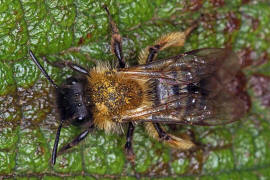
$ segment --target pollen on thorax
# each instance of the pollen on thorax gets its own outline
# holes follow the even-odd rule
[[[141,86],[134,80],[123,77],[119,77],[116,73],[111,73],[92,71],[88,79],[89,83],[89,93],[92,102],[95,107],[96,113],[100,117],[104,116],[104,118],[115,117],[120,117],[126,111],[137,108],[142,104],[143,98],[143,90]]]

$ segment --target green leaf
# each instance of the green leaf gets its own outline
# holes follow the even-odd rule
[[[40,60],[43,55],[50,61],[69,60],[91,69],[97,61],[106,61],[111,62],[116,59],[110,52],[110,30],[106,13],[102,6],[106,3],[123,37],[123,52],[126,60],[131,64],[135,64],[141,49],[153,43],[158,37],[169,32],[182,31],[200,18],[197,29],[189,36],[184,48],[171,48],[159,54],[160,58],[174,55],[178,53],[204,47],[230,47],[239,54],[251,50],[250,59],[256,63],[264,53],[269,60],[270,48],[269,44],[270,30],[270,4],[266,1],[215,1],[211,0],[199,1],[174,0],[170,1],[160,0],[155,1],[139,0],[107,0],[103,1],[85,0],[78,1],[72,0],[50,0],[46,1],[30,0],[1,0],[0,6],[0,177],[14,179],[60,179],[64,178],[69,179],[135,179],[139,177],[145,179],[259,179],[268,179],[270,175],[270,114],[269,107],[262,106],[259,99],[253,95],[252,89],[248,89],[252,102],[251,112],[241,121],[221,127],[200,127],[178,126],[173,133],[180,136],[186,136],[192,132],[197,143],[201,144],[202,148],[193,152],[181,152],[170,148],[148,137],[143,128],[136,127],[134,138],[134,151],[136,155],[136,160],[134,166],[126,160],[123,150],[125,135],[106,134],[102,131],[98,130],[89,135],[85,141],[57,159],[56,165],[52,168],[49,162],[58,122],[57,112],[54,107],[53,89],[30,59],[27,53],[30,48]],[[52,67],[45,62],[41,62],[51,77],[59,84],[72,75],[71,70]],[[80,133],[80,129],[70,126],[62,129],[60,141],[60,147]],[[247,79],[254,73],[258,72],[266,75],[270,74],[270,61],[260,66],[244,69]]]

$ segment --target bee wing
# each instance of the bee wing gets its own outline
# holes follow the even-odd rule
[[[185,124],[207,126],[211,126],[225,124],[235,121],[239,120],[243,117],[246,112],[245,106],[245,102],[241,98],[236,95],[232,95],[231,92],[225,91],[220,91],[222,92],[211,97],[207,97],[198,94],[194,94],[184,93],[175,97],[170,97],[171,100],[157,106],[147,109],[142,109],[141,111],[133,112],[126,117],[125,121],[132,121],[155,122],[181,124]]]
[[[228,49],[214,48],[207,48],[195,50],[188,52],[166,59],[158,60],[148,64],[135,66],[129,68],[121,69],[120,72],[134,77],[135,78],[143,77],[161,79],[166,79],[174,81],[174,83],[195,83],[200,81],[200,80],[210,76],[217,76],[219,81],[230,81],[235,75],[240,68],[240,64],[237,55]],[[175,72],[177,72],[177,77],[175,76]]]
[[[227,49],[200,49],[189,52],[164,60],[162,60],[145,65],[141,65],[134,68],[130,68],[126,72],[135,78],[146,77],[156,82],[156,92],[158,95],[158,99],[154,101],[157,103],[150,109],[142,109],[139,111],[131,113],[126,119],[128,121],[135,119],[139,119],[143,121],[149,121],[171,123],[193,124],[202,125],[215,125],[228,123],[240,119],[245,113],[245,104],[237,94],[230,89],[230,83],[235,77],[240,68],[239,60],[233,52]]]
[[[153,108],[145,113],[141,121],[146,121],[167,123],[184,124],[198,125],[205,126],[210,126],[230,123],[239,120],[245,113],[244,102],[240,98],[233,96],[226,92],[222,95],[218,94],[210,98],[206,98],[202,96],[198,95],[182,95],[178,97],[178,100],[171,101],[160,105]]]
[[[179,69],[182,73],[184,78],[185,78],[189,81],[197,82],[203,79],[215,76],[216,81],[219,82],[226,83],[233,79],[239,70],[241,66],[239,59],[235,53],[228,49],[223,49],[214,48],[210,49],[201,49],[188,52],[183,58],[182,63],[183,68]]]

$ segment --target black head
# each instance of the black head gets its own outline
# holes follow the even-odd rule
[[[54,86],[56,93],[56,104],[59,111],[60,119],[60,123],[57,131],[51,158],[51,164],[54,165],[56,161],[57,151],[60,134],[63,122],[69,122],[75,125],[82,125],[86,124],[89,126],[93,125],[90,109],[87,105],[85,101],[84,91],[85,89],[83,79],[76,78],[72,77],[67,79],[66,83],[61,86],[56,85],[50,77],[34,55],[30,49],[29,54],[33,61],[37,66],[50,83]],[[71,66],[72,70],[75,67]],[[75,66],[76,69],[80,66]]]
[[[92,116],[90,111],[88,110],[92,109],[87,105],[85,95],[85,88],[84,83],[85,85],[85,79],[83,78],[78,78],[72,77],[67,79],[65,84],[63,84],[60,88],[56,89],[56,103],[59,113],[61,121],[62,120],[69,123],[69,122],[76,126],[85,124],[92,120]]]

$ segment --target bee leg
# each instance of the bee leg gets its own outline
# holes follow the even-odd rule
[[[83,140],[86,138],[89,133],[93,128],[95,126],[93,126],[89,127],[89,128],[85,130],[76,137],[69,143],[62,147],[57,154],[58,155],[60,155],[64,153],[69,149],[77,145]]]
[[[146,128],[148,132],[148,134],[154,138],[159,140],[172,147],[177,149],[184,150],[188,150],[195,147],[195,145],[192,141],[180,138],[167,133],[164,130],[159,123],[146,123]]]
[[[155,41],[154,45],[150,46],[147,47],[140,52],[139,59],[139,63],[142,64],[146,64],[151,62],[155,60],[156,57],[158,52],[163,50],[167,48],[172,46],[179,47],[183,46],[186,38],[190,33],[197,25],[198,24],[194,24],[183,32],[175,32],[164,35],[157,40]]]
[[[132,141],[135,127],[134,126],[132,122],[129,122],[127,135],[126,137],[125,152],[127,159],[132,162],[134,161],[135,157],[132,146]]]
[[[124,68],[126,66],[122,52],[122,39],[118,29],[115,23],[112,18],[108,8],[106,7],[108,6],[104,6],[105,9],[107,13],[109,20],[109,21],[111,28],[112,33],[111,42],[111,50],[113,54],[117,57],[119,63],[119,67],[122,68]]]
[[[43,57],[43,60],[52,66],[56,67],[61,68],[67,67],[77,72],[82,74],[86,75],[90,74],[88,73],[90,72],[81,66],[69,61],[58,61],[53,63],[49,61],[48,61],[46,57]]]

